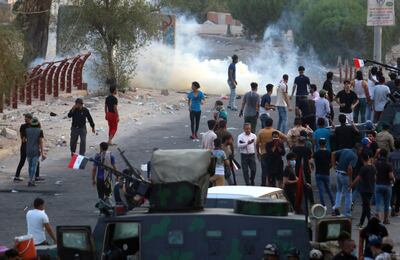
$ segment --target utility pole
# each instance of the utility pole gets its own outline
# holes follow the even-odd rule
[[[374,39],[373,56],[373,60],[377,61],[378,62],[382,62],[382,26],[374,26]]]

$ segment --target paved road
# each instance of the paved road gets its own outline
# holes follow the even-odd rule
[[[18,160],[16,155],[1,163],[6,167],[0,175],[0,203],[3,208],[0,212],[0,244],[10,245],[14,236],[26,233],[25,214],[25,208],[31,205],[34,198],[39,196],[45,199],[47,208],[46,210],[53,226],[62,225],[95,225],[98,214],[94,207],[97,200],[96,191],[91,185],[90,170],[89,166],[83,171],[72,171],[66,168],[68,160],[68,147],[61,147],[49,152],[49,158],[43,163],[41,171],[47,180],[34,188],[28,188],[25,183],[12,183],[11,178]],[[127,122],[120,129],[116,142],[121,149],[125,150],[128,158],[138,167],[150,159],[152,149],[156,147],[164,149],[199,148],[200,143],[188,139],[190,134],[187,110],[181,110],[171,115],[157,115],[141,121],[141,123]],[[235,113],[229,113],[229,124],[230,130],[236,137],[240,132],[242,121]],[[396,239],[395,234],[400,234],[400,218],[394,218],[388,228],[396,243],[397,251],[400,251],[400,239]],[[99,136],[89,135],[88,140],[89,145],[97,145],[101,141],[106,139],[106,134],[102,132]],[[206,111],[202,115],[200,132],[206,132],[206,120],[211,117],[211,113]],[[360,214],[360,205],[356,205],[354,214],[355,218],[353,227],[357,222]],[[209,110],[215,99],[210,98],[207,107],[203,110]],[[260,169],[258,164],[256,184],[260,183]],[[354,238],[358,237],[358,231],[354,226],[353,231]],[[238,182],[243,183],[242,174],[238,173]],[[117,159],[119,167],[123,167],[122,159]],[[94,155],[94,149],[89,149],[89,156]],[[55,185],[56,181],[62,181],[62,185]],[[293,122],[293,114],[289,121]],[[272,117],[276,118],[276,114],[273,113]],[[12,189],[19,192],[11,192]],[[317,193],[315,197],[318,202]]]

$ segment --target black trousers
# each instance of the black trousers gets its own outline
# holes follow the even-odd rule
[[[24,144],[22,144],[20,148],[20,160],[16,170],[15,177],[18,178],[20,177],[20,174],[23,167],[25,163],[26,159],[26,145]],[[36,171],[35,176],[35,177],[39,177],[40,169],[40,163],[38,162]]]
[[[371,216],[371,209],[370,204],[371,206],[371,201],[373,194],[374,193],[362,192],[360,193],[362,200],[362,213],[360,219],[360,224],[363,225],[366,217],[368,222]]]
[[[258,120],[258,116],[245,116],[244,119],[244,123],[250,123],[251,125],[251,131],[252,133],[256,133],[257,122]]]
[[[111,187],[108,187],[105,182],[106,181],[97,179],[96,184],[98,194],[98,198],[104,201],[105,197],[109,197],[111,193]]]
[[[241,160],[243,176],[245,181],[246,185],[253,185],[256,183],[254,183],[256,172],[256,163],[255,154],[241,154]],[[249,168],[251,174],[249,178]]]
[[[192,134],[197,134],[199,129],[199,125],[201,116],[201,111],[190,111],[190,116],[191,128]]]
[[[392,207],[396,213],[398,213],[400,209],[400,179],[397,179],[394,184],[393,188],[392,189],[392,199],[391,203]]]
[[[71,132],[70,145],[71,153],[75,153],[76,151],[77,144],[78,140],[79,137],[80,139],[80,145],[79,154],[81,155],[85,155],[86,147],[86,141],[87,131],[86,127],[79,128],[71,127]]]
[[[267,158],[268,160],[267,154],[263,154],[262,156],[261,154],[261,171],[262,169],[261,178],[261,186],[267,186],[268,170],[268,165]]]

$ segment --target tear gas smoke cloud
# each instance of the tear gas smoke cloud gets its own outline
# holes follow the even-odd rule
[[[195,21],[179,17],[176,24],[176,44],[174,48],[155,41],[143,50],[138,60],[138,64],[133,83],[135,87],[157,88],[162,89],[189,90],[192,81],[198,81],[205,93],[218,95],[229,93],[227,82],[227,69],[231,61],[230,57],[223,59],[210,59],[207,55],[209,50],[214,49],[211,44],[197,35],[199,26]],[[297,75],[297,69],[299,65],[305,66],[307,74],[313,76],[311,81],[320,82],[320,78],[324,76],[324,69],[312,53],[308,53],[306,58],[300,57],[298,50],[283,31],[277,25],[267,27],[261,46],[261,50],[256,51],[246,64],[240,61],[237,65],[238,94],[242,94],[250,89],[250,82],[257,82],[261,93],[265,92],[264,86],[268,83],[278,84],[283,74],[289,74],[291,83]]]

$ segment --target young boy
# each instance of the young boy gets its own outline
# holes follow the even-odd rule
[[[108,150],[108,143],[103,141],[100,145],[100,153],[96,154],[94,161],[94,166],[92,170],[92,180],[93,186],[97,186],[98,198],[104,201],[111,195],[112,179],[112,173],[109,169],[105,169],[102,165],[103,164],[116,170],[115,158],[113,154]]]
[[[323,206],[326,206],[324,199],[324,190],[328,194],[330,202],[332,207],[334,206],[334,198],[331,190],[330,183],[330,179],[331,157],[331,152],[326,149],[327,141],[325,138],[320,138],[318,142],[319,144],[319,150],[314,154],[315,172],[315,176],[318,189],[319,193],[320,201]]]
[[[229,168],[229,161],[227,158],[225,153],[222,148],[222,143],[220,139],[215,139],[214,142],[214,148],[212,151],[212,155],[216,160],[215,175],[210,178],[210,182],[215,186],[223,186],[225,183],[225,166]]]
[[[294,208],[295,204],[295,198],[297,186],[297,183],[298,179],[295,173],[296,160],[296,156],[294,153],[290,152],[291,153],[288,153],[286,157],[287,161],[287,165],[283,173],[283,187],[285,194],[289,201],[292,207]]]
[[[214,112],[214,119],[218,122],[220,120],[228,121],[227,120],[228,116],[226,111],[225,111],[223,102],[221,100],[217,100],[215,103],[215,108],[216,112]]]

